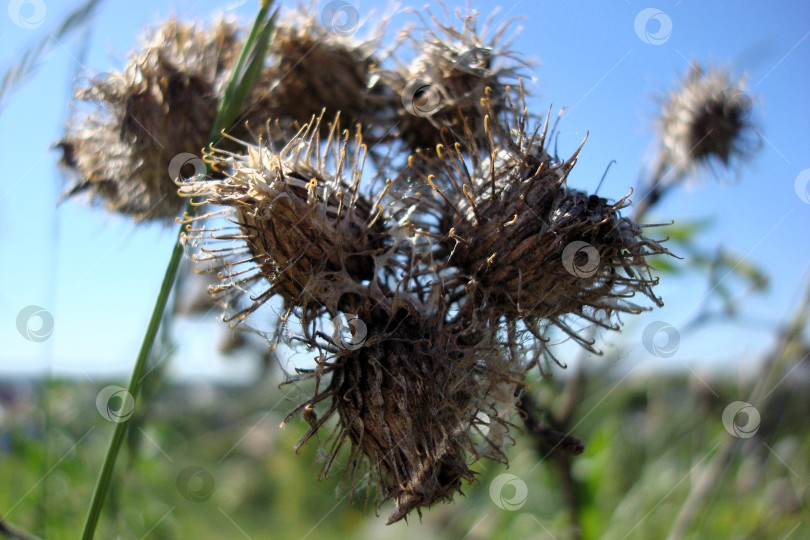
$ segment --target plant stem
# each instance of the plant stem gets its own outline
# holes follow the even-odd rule
[[[143,373],[157,334],[163,314],[175,280],[183,252],[183,248],[180,242],[180,236],[187,226],[181,226],[179,230],[169,263],[137,358],[133,370],[128,390],[133,399],[138,395],[142,381]],[[110,483],[116,460],[125,435],[128,420],[116,424],[114,433],[109,445],[101,472],[98,479],[82,536],[82,540],[91,540],[94,536],[100,514]],[[189,203],[186,209],[187,216],[192,217],[196,208]]]
[[[235,123],[239,112],[247,102],[262,66],[269,46],[269,41],[274,29],[277,11],[270,15],[273,0],[261,0],[260,8],[218,109],[209,137],[209,144],[214,145],[221,141],[223,131]],[[181,237],[189,225],[188,220],[194,217],[197,208],[190,198],[185,210],[186,221],[179,229],[172,253],[132,374],[128,390],[136,404],[143,378],[143,373],[155,341],[170,294],[175,282],[183,252]],[[110,484],[116,460],[125,436],[129,417],[124,421],[116,424],[95,489],[82,534],[82,540],[92,540]]]
[[[0,515],[0,536],[15,540],[40,540],[39,537],[32,535],[13,525],[7,521]]]

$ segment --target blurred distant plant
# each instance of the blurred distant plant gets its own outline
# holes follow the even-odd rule
[[[679,185],[690,174],[696,174],[704,170],[717,171],[717,167],[731,168],[750,159],[761,145],[752,118],[753,100],[746,92],[745,78],[734,79],[728,70],[712,66],[707,69],[698,64],[692,64],[683,81],[664,98],[660,115],[657,120],[658,158],[654,166],[641,186],[643,190],[635,208],[635,215],[637,219],[643,216],[671,189]]]
[[[734,79],[729,70],[712,66],[705,68],[698,64],[692,64],[684,80],[664,101],[657,125],[659,150],[657,165],[640,184],[641,197],[635,207],[634,218],[643,222],[671,190],[681,185],[685,178],[707,171],[715,173],[734,169],[753,158],[760,145],[757,126],[753,118],[753,98],[745,93],[745,78]],[[764,272],[751,262],[722,248],[712,252],[698,246],[698,236],[709,227],[709,222],[681,222],[662,227],[661,231],[685,257],[686,263],[677,267],[667,260],[659,257],[651,263],[661,273],[681,273],[690,269],[705,271],[709,282],[709,297],[718,297],[722,303],[722,315],[735,316],[741,295],[733,296],[725,279],[732,274],[752,291],[762,291],[767,287],[768,279]],[[709,314],[702,311],[695,322],[702,322]]]
[[[752,101],[745,93],[745,80],[732,81],[728,71],[714,67],[704,68],[694,63],[681,87],[673,91],[664,104],[659,124],[659,138],[666,156],[663,160],[668,166],[682,173],[699,165],[715,161],[725,166],[730,165],[734,160],[749,157],[750,148]]]

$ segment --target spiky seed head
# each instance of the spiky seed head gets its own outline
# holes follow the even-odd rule
[[[421,151],[409,161],[413,172],[433,189],[433,196],[422,199],[432,217],[421,224],[425,229],[437,228],[435,237],[444,239],[437,244],[436,260],[447,259],[446,268],[458,270],[460,285],[474,297],[468,309],[486,308],[492,316],[529,322],[548,321],[569,332],[565,319],[574,315],[607,328],[612,312],[638,312],[642,308],[626,300],[638,291],[660,304],[651,287],[657,282],[651,277],[646,260],[648,256],[667,252],[656,242],[643,236],[639,225],[619,214],[627,199],[612,203],[603,198],[566,187],[566,180],[580,150],[568,161],[555,160],[544,148],[549,119],[542,130],[527,131],[528,118],[518,110],[496,115],[489,107],[485,125],[488,143],[482,144],[470,135],[453,149],[439,145],[433,152]],[[571,336],[584,343],[578,335]]]
[[[230,20],[218,19],[208,29],[197,23],[184,22],[172,17],[156,28],[148,28],[140,39],[141,48],[130,54],[129,62],[121,73],[112,73],[92,80],[75,94],[76,101],[89,109],[87,117],[70,119],[65,137],[58,144],[64,151],[61,163],[75,181],[65,196],[86,192],[94,199],[103,201],[109,209],[142,219],[175,218],[184,202],[177,194],[172,177],[193,172],[187,167],[172,172],[171,165],[176,157],[183,154],[199,155],[208,141],[219,104],[236,63],[242,44],[242,29]],[[269,76],[266,70],[260,74],[258,83],[229,133],[240,138],[249,134],[245,124],[261,125],[266,121],[269,109],[266,92]]]
[[[461,25],[444,24],[428,11],[426,18],[418,14],[423,26],[418,36],[409,31],[406,35],[416,54],[415,60],[397,70],[383,71],[381,75],[386,84],[402,99],[398,108],[400,137],[413,148],[431,148],[443,141],[441,131],[446,128],[463,134],[463,121],[469,122],[468,128],[475,134],[482,134],[480,100],[489,92],[491,106],[497,110],[502,106],[507,86],[517,83],[521,70],[533,64],[509,49],[509,40],[503,41],[504,34],[510,27],[511,20],[495,30],[492,37],[487,40],[491,18],[478,30],[478,13],[456,14]]]
[[[217,168],[228,171],[225,178],[212,180],[195,178],[179,181],[181,195],[209,205],[214,211],[193,219],[196,224],[184,240],[200,248],[193,258],[198,262],[221,260],[223,283],[211,291],[215,294],[236,294],[236,306],[247,300],[236,312],[241,319],[274,295],[279,295],[292,305],[301,306],[311,303],[319,309],[327,305],[334,314],[343,294],[357,290],[374,278],[377,256],[385,251],[387,232],[379,201],[371,201],[360,193],[359,184],[366,155],[366,148],[358,131],[354,138],[340,129],[338,117],[332,124],[325,141],[320,140],[321,118],[313,119],[280,149],[275,143],[285,131],[276,125],[268,125],[267,142],[244,143],[241,153],[215,150],[206,157]],[[268,288],[257,297],[243,293],[257,282]],[[230,220],[218,228],[219,216]]]
[[[757,146],[754,128],[751,118],[753,104],[751,99],[745,92],[745,79],[734,80],[727,70],[711,67],[707,71],[699,65],[693,65],[685,79],[665,100],[658,124],[658,132],[669,166],[680,172],[686,172],[700,165],[716,161],[726,166],[735,159],[743,158]]]
[[[491,413],[495,408],[494,387],[505,378],[493,340],[479,337],[472,342],[457,327],[445,324],[442,317],[425,315],[423,306],[408,304],[394,310],[390,302],[385,309],[378,304],[360,315],[366,321],[367,333],[363,347],[337,354],[310,373],[318,379],[316,394],[290,414],[309,410],[311,429],[299,444],[303,445],[336,413],[338,418],[336,430],[329,436],[330,452],[324,467],[324,475],[328,472],[339,450],[348,443],[350,450],[344,478],[350,480],[352,493],[365,465],[370,468],[369,489],[375,486],[377,504],[392,498],[396,509],[389,518],[389,524],[404,518],[412,511],[450,498],[474,477],[469,465],[478,458],[475,441],[481,438],[481,413]],[[328,408],[320,414],[313,413],[315,405],[329,401]],[[318,382],[327,374],[331,377],[325,390]],[[507,425],[503,418],[495,418],[491,425]]]
[[[289,14],[278,23],[276,33],[271,43],[270,57],[272,62],[270,72],[274,74],[270,84],[270,105],[273,117],[302,124],[325,109],[330,117],[340,111],[343,125],[352,130],[360,122],[367,130],[373,127],[378,116],[375,112],[379,98],[370,75],[372,67],[380,61],[375,57],[376,40],[358,41],[351,35],[340,35],[327,29],[309,9],[304,7]]]
[[[109,74],[91,81],[89,86],[77,90],[76,100],[90,104],[90,114],[82,120],[72,119],[61,145],[64,150],[63,165],[70,171],[76,182],[67,194],[84,191],[105,202],[108,208],[143,219],[176,217],[182,204],[167,169],[174,157],[182,153],[199,154],[207,141],[216,111],[219,87],[235,62],[239,43],[239,28],[232,22],[220,19],[209,28],[171,18],[155,29],[148,29],[141,38],[141,50],[131,53],[129,62],[122,72]]]

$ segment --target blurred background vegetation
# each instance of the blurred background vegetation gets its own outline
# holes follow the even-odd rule
[[[168,384],[157,391],[141,414],[149,419],[131,424],[128,455],[119,463],[98,538],[414,538],[575,538],[556,460],[539,456],[529,437],[520,437],[510,452],[510,469],[484,460],[475,465],[479,480],[449,504],[439,504],[407,523],[384,526],[384,518],[374,518],[372,502],[364,509],[362,492],[351,505],[338,475],[316,482],[321,450],[314,441],[296,455],[291,449],[307,429],[303,422],[293,421],[283,430],[277,429],[290,403],[272,377],[250,388],[209,385]],[[778,386],[761,412],[762,423],[753,439],[732,438],[720,421],[724,408],[752,385],[720,378],[704,381],[676,374],[622,378],[606,372],[590,378],[574,433],[586,443],[585,452],[576,458],[571,471],[577,487],[578,519],[582,538],[665,538],[695,483],[732,439],[732,453],[713,486],[698,508],[686,538],[803,538],[809,519],[807,478],[810,473],[810,434],[807,423],[810,371],[805,363],[800,377]],[[45,538],[78,538],[112,425],[94,414],[99,386],[74,382],[31,382],[1,385],[3,430],[0,436],[0,507],[16,524]],[[490,495],[490,480],[502,473],[513,473],[529,487],[525,503],[515,511],[499,508]],[[189,465],[203,469],[180,490],[177,480]],[[533,389],[540,396],[554,396],[553,383],[545,381]],[[511,499],[513,487],[505,486],[503,496]]]

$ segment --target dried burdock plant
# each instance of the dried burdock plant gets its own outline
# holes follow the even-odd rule
[[[269,83],[270,103],[273,118],[285,121],[291,126],[295,121],[302,125],[325,108],[330,117],[340,111],[343,125],[353,130],[358,122],[368,131],[375,131],[385,115],[381,109],[392,100],[382,98],[382,89],[377,77],[372,77],[372,69],[382,61],[378,56],[382,27],[368,39],[360,41],[353,36],[359,21],[346,20],[347,27],[325,27],[314,11],[314,6],[300,6],[279,21],[270,52],[272,77]]]
[[[497,114],[485,98],[482,104],[485,139],[477,139],[471,131],[451,149],[444,146],[415,154],[396,182],[411,181],[393,190],[389,180],[370,198],[359,192],[366,151],[359,126],[354,135],[340,129],[338,116],[321,140],[322,116],[309,122],[279,150],[274,143],[285,131],[272,123],[257,145],[245,143],[243,153],[214,150],[206,158],[226,173],[225,179],[180,181],[180,193],[218,210],[192,220],[206,225],[192,229],[184,240],[196,248],[196,261],[222,260],[222,283],[211,291],[229,297],[233,318],[242,320],[278,294],[287,306],[276,327],[276,340],[291,316],[299,329],[290,338],[317,352],[316,368],[299,370],[316,381],[314,394],[290,414],[301,412],[312,428],[301,443],[311,439],[335,415],[338,419],[324,471],[325,475],[347,441],[350,448],[346,473],[352,491],[365,482],[361,471],[369,464],[368,491],[375,487],[376,503],[392,499],[397,505],[389,523],[405,517],[409,512],[449,498],[473,477],[469,464],[482,456],[506,462],[503,445],[508,443],[508,412],[514,408],[514,391],[536,361],[518,351],[517,322],[530,332],[549,321],[589,347],[565,321],[572,315],[609,328],[613,312],[639,312],[640,308],[626,299],[639,291],[657,302],[644,258],[666,250],[643,236],[635,223],[618,215],[626,200],[614,203],[567,188],[565,181],[577,157],[564,162],[552,158],[544,148],[548,125],[530,133],[528,115],[507,101]],[[343,313],[363,322],[363,341],[348,347],[329,333],[327,321]],[[579,261],[575,253],[583,249],[594,260]],[[420,185],[426,189],[420,197],[407,191]]]
[[[317,368],[306,371],[305,376],[315,378],[315,394],[291,413],[303,412],[311,427],[299,447],[318,433],[337,414],[337,425],[324,442],[330,449],[322,471],[326,476],[343,446],[349,444],[348,460],[343,479],[350,484],[351,493],[365,484],[367,499],[374,488],[376,504],[393,498],[396,508],[388,519],[389,524],[406,517],[412,510],[430,506],[439,501],[448,500],[475,476],[468,466],[478,458],[477,443],[487,439],[487,428],[508,426],[506,421],[495,415],[497,383],[507,380],[510,372],[503,362],[493,337],[482,331],[472,333],[444,323],[441,295],[433,295],[429,305],[409,302],[407,291],[402,291],[398,301],[375,305],[359,313],[365,323],[365,339],[361,347],[321,347]],[[328,404],[319,414],[317,408],[322,401]],[[500,461],[506,461],[500,447]],[[482,420],[482,415],[489,415],[490,421]]]
[[[327,129],[328,137],[321,141],[322,120],[314,118],[282,147],[273,142],[284,136],[284,129],[275,124],[268,124],[268,130],[256,145],[245,142],[241,153],[213,149],[205,158],[216,167],[227,172],[225,178],[210,180],[199,178],[179,181],[181,195],[209,205],[213,211],[195,218],[185,241],[199,248],[193,258],[198,262],[221,261],[221,284],[212,288],[212,292],[230,301],[234,317],[241,320],[277,294],[291,307],[313,306],[316,311],[326,308],[332,314],[337,312],[344,295],[363,290],[364,284],[374,279],[378,258],[382,257],[391,244],[379,200],[387,188],[387,183],[375,201],[365,197],[359,187],[367,152],[359,132],[340,131],[339,114]],[[255,286],[267,288],[262,291],[253,290]],[[227,219],[223,225],[216,218]]]
[[[89,86],[79,89],[75,96],[78,101],[89,105],[89,114],[83,118],[73,118],[69,121],[66,136],[57,144],[65,151],[61,162],[75,182],[66,195],[84,192],[105,203],[108,209],[145,219],[176,217],[183,203],[170,176],[169,167],[175,157],[182,154],[198,155],[207,143],[219,103],[236,62],[241,45],[240,28],[234,23],[221,18],[208,28],[171,18],[155,29],[149,29],[141,39],[142,50],[130,54],[129,62],[121,73],[112,73],[90,81]],[[263,107],[255,101],[246,110],[254,113],[244,115],[239,124],[245,121],[264,122]],[[173,172],[177,175],[198,172],[184,169]]]
[[[651,276],[646,258],[666,251],[659,243],[644,236],[639,225],[619,213],[629,203],[626,196],[613,204],[602,197],[568,188],[566,180],[575,163],[579,150],[567,161],[554,159],[545,148],[549,120],[531,131],[526,109],[513,105],[496,113],[485,98],[483,102],[485,139],[481,140],[468,131],[466,137],[452,146],[439,145],[433,150],[420,151],[409,159],[415,180],[422,184],[421,196],[414,202],[427,208],[426,217],[419,226],[435,237],[434,259],[458,274],[459,286],[465,291],[467,310],[486,312],[491,318],[525,322],[529,331],[549,322],[585,346],[591,345],[565,322],[573,316],[606,328],[616,329],[611,316],[617,312],[638,313],[643,309],[628,299],[639,292],[658,305],[660,301],[651,291],[657,280]]]
[[[519,70],[529,65],[503,39],[508,22],[487,39],[491,18],[479,33],[476,14],[457,14],[462,27],[443,24],[429,14],[419,38],[406,34],[417,50],[413,63],[396,71],[380,68],[379,40],[356,42],[348,29],[331,30],[304,9],[279,23],[270,46],[270,65],[260,70],[261,56],[248,72],[261,75],[245,106],[241,120],[251,120],[202,153],[239,48],[238,28],[222,20],[209,30],[171,20],[152,35],[144,52],[133,56],[127,69],[79,92],[78,97],[99,109],[64,137],[65,164],[79,176],[75,191],[87,190],[114,209],[141,217],[176,216],[185,199],[207,210],[203,216],[184,216],[181,238],[200,270],[218,273],[209,293],[227,308],[227,321],[245,321],[275,346],[281,338],[314,354],[312,367],[299,367],[297,381],[310,378],[315,390],[289,416],[301,413],[311,427],[300,444],[316,438],[329,448],[322,473],[327,474],[343,448],[348,457],[344,478],[351,492],[375,489],[375,505],[391,499],[396,506],[389,523],[451,497],[475,477],[469,465],[483,457],[505,463],[516,391],[546,349],[546,328],[553,326],[588,348],[593,344],[570,325],[572,320],[616,330],[615,315],[643,309],[630,300],[637,292],[659,305],[646,258],[668,252],[620,212],[629,204],[626,196],[615,203],[566,186],[579,151],[562,161],[545,149],[550,120],[531,128],[521,83],[519,104],[511,101],[509,85],[519,81]],[[177,154],[201,152],[215,177],[178,175],[170,180],[167,167]],[[274,298],[284,305],[269,326],[259,309]],[[339,320],[348,315],[354,322],[351,344],[342,339]],[[381,144],[372,170],[364,169],[369,150],[363,139]],[[392,166],[400,167],[393,181],[385,175]]]
[[[694,169],[699,166],[716,161],[725,167],[735,160],[743,159],[757,147],[758,143],[751,117],[753,105],[751,98],[745,93],[745,79],[734,80],[727,70],[711,67],[707,71],[699,65],[693,65],[684,80],[665,100],[658,123],[658,134],[663,150],[665,167],[674,169],[680,174]]]
[[[381,71],[382,80],[399,96],[397,130],[402,141],[412,148],[431,148],[442,141],[441,131],[447,129],[463,134],[465,126],[476,136],[481,136],[483,128],[481,121],[483,116],[479,110],[480,101],[489,87],[490,104],[496,111],[503,105],[507,85],[516,83],[522,69],[529,67],[533,64],[511,49],[511,39],[505,39],[504,35],[511,26],[512,20],[505,22],[490,34],[493,14],[479,31],[477,13],[456,14],[461,26],[442,23],[428,11],[426,18],[417,12],[423,26],[419,31],[407,30],[405,36],[417,55],[408,65],[401,65],[398,69]]]

